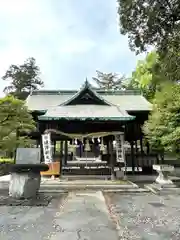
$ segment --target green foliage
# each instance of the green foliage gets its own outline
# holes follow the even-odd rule
[[[152,0],[118,0],[118,4],[119,6],[118,10],[120,22],[120,30],[123,35],[128,34],[129,42],[131,49],[140,52],[146,50],[147,46],[155,46],[160,48],[165,49],[174,38],[178,35],[180,26],[180,0]]]
[[[35,129],[35,123],[32,118],[31,114],[28,111],[27,107],[25,106],[23,101],[17,99],[12,96],[7,96],[5,97],[0,99],[0,150],[6,152],[13,152],[17,147],[22,146],[28,146],[31,142],[29,138],[25,136],[20,136],[24,133],[27,133]]]
[[[124,76],[120,77],[119,78],[118,74],[114,73],[105,73],[98,71],[96,71],[97,77],[93,77],[93,79],[97,84],[100,89],[105,90],[119,90],[123,88],[123,85],[125,81],[126,80]]]
[[[153,46],[157,50],[161,64],[161,68],[165,78],[171,81],[178,81],[180,78],[180,70],[179,66],[180,58],[180,0],[156,0],[152,1],[148,0],[118,0],[118,4],[119,6],[118,10],[120,22],[120,30],[123,35],[128,35],[129,43],[131,50],[136,51],[137,54],[141,52],[146,51],[149,46]]]
[[[139,60],[136,67],[135,71],[132,74],[132,78],[130,84],[133,88],[138,89],[140,89],[145,97],[150,101],[154,98],[155,92],[161,88],[162,83],[164,83],[167,79],[164,75],[162,70],[161,63],[159,59],[159,55],[154,51],[152,51],[146,56],[145,60]]]
[[[0,158],[0,164],[9,163],[14,163],[14,159],[10,158]]]
[[[27,96],[32,90],[37,90],[39,86],[43,86],[43,82],[41,81],[39,77],[40,73],[40,69],[39,68],[36,64],[36,62],[34,58],[29,58],[21,65],[11,65],[2,78],[4,80],[11,80],[11,84],[7,87],[5,87],[4,91],[5,93],[9,93],[20,99],[24,100]]]
[[[149,141],[152,147],[160,151],[164,151],[174,153],[180,156],[180,85],[176,84],[166,84],[161,91],[156,93],[153,103],[153,109],[150,115],[148,120],[145,124],[143,129],[145,134]]]

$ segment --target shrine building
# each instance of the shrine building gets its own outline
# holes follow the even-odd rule
[[[116,169],[124,167],[131,167],[133,172],[141,168],[143,172],[151,168],[157,158],[156,153],[153,153],[148,143],[143,134],[141,127],[148,118],[148,115],[153,106],[143,97],[139,91],[127,90],[115,91],[96,89],[86,80],[82,87],[77,90],[40,90],[34,91],[27,97],[26,104],[37,124],[37,130],[31,133],[31,138],[36,140],[37,146],[42,147],[42,134],[47,133],[51,133],[52,153],[53,163],[59,166],[60,162],[60,169],[56,171],[56,175],[110,175],[116,171]]]

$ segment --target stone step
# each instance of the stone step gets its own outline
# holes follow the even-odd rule
[[[111,179],[111,175],[62,175],[60,179],[63,180],[95,180],[97,179],[102,180]]]
[[[68,190],[85,189],[96,189],[100,190],[105,189],[115,189],[113,190],[122,189],[138,189],[139,187],[137,185],[133,184],[128,184],[124,185],[118,184],[62,184],[54,184],[42,183],[40,187],[41,190],[45,189],[58,190]]]
[[[104,188],[100,188],[96,187],[98,188],[85,188],[87,189],[79,188],[73,189],[69,188],[65,189],[58,189],[44,188],[40,188],[39,192],[46,193],[61,193],[63,194],[69,192],[73,190],[73,191],[77,191],[81,190],[86,191],[99,191],[99,190],[106,193],[143,193],[150,192],[150,190],[142,188],[132,188],[116,189],[111,189],[107,188],[106,190],[106,188],[102,189]]]

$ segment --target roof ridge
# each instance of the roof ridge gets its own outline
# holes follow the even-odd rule
[[[73,101],[75,99],[79,97],[82,92],[87,90],[91,91],[92,94],[102,102],[105,104],[109,105],[109,106],[113,105],[113,104],[105,99],[99,94],[98,93],[98,92],[93,89],[91,84],[88,82],[87,77],[85,82],[79,90],[79,91],[74,94],[73,96],[66,100],[62,103],[60,104],[62,105],[66,105]]]
[[[141,91],[139,90],[118,90],[112,91],[114,90],[109,90],[107,91],[98,89],[91,87],[92,90],[98,94],[103,95],[142,95]],[[75,94],[79,92],[78,90],[36,90],[31,93],[31,97],[33,95],[60,95],[71,94]]]

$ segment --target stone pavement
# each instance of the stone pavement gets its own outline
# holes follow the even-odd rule
[[[64,239],[64,240],[68,239],[77,240],[97,240],[101,239],[106,240],[118,240],[117,232],[115,226],[111,220],[105,203],[104,198],[101,192],[88,192],[84,191],[86,192],[73,193],[69,195],[67,203],[64,207],[61,213],[55,217],[54,223],[62,229],[62,233],[57,235],[52,236],[52,240]]]
[[[56,240],[92,240],[90,239],[97,240],[101,239],[106,240],[117,240],[118,238],[116,229],[114,224],[110,219],[104,198],[101,192],[83,192],[70,193],[67,198],[61,200],[59,195],[56,196],[48,207],[24,207],[20,206],[16,207],[0,207],[0,229],[1,239],[6,240],[41,240],[45,239]]]
[[[53,195],[53,200],[47,207],[0,206],[0,239],[5,240],[61,240],[110,240],[134,240],[138,239],[145,240],[180,240],[180,190],[166,193],[162,192],[159,196],[152,193],[104,193],[104,199],[102,192],[79,191],[75,192],[70,192],[68,195],[60,194]]]

